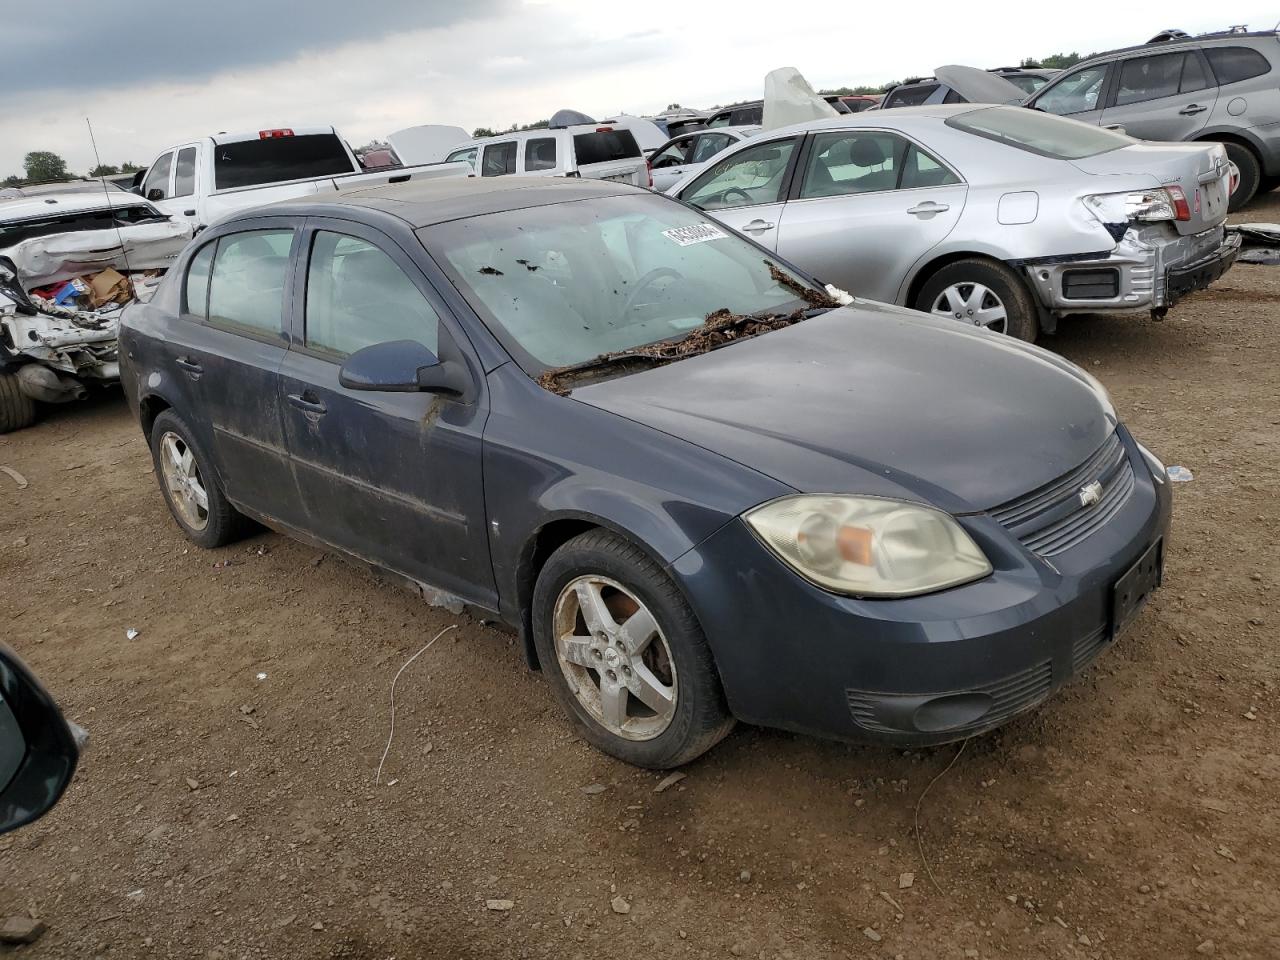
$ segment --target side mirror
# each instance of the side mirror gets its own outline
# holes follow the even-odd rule
[[[41,817],[57,803],[72,778],[77,764],[83,732],[67,723],[54,701],[8,646],[0,643],[0,833],[11,831]]]
[[[465,395],[470,387],[470,378],[462,362],[454,360],[442,360],[424,345],[415,341],[401,340],[368,346],[350,355],[339,370],[339,382],[346,389],[387,392],[427,392],[456,397]]]
[[[146,199],[150,201],[161,201],[165,199],[164,191],[159,188],[152,188],[146,192]]]

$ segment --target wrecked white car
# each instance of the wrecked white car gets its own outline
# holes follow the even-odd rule
[[[60,403],[83,397],[89,385],[116,382],[119,375],[116,341],[119,314],[125,303],[149,297],[160,277],[192,235],[191,225],[170,219],[149,202],[121,190],[23,191],[23,195],[0,200],[0,433],[28,426],[35,418],[38,403]]]

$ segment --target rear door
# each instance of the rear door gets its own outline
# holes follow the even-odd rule
[[[175,324],[165,346],[175,379],[186,386],[192,419],[206,425],[223,487],[231,501],[265,517],[296,526],[301,519],[294,481],[286,452],[281,415],[276,401],[279,368],[287,350],[286,306],[292,301],[292,254],[298,229],[288,218],[271,217],[245,221],[236,230],[206,242],[191,259],[183,285],[182,324]]]
[[[1105,104],[1110,64],[1102,63],[1080,67],[1067,73],[1043,89],[1028,105],[1043,111],[1097,125],[1101,125],[1103,108]]]
[[[520,173],[531,176],[552,176],[558,173],[560,161],[558,139],[553,135],[542,137],[531,137],[525,140],[520,151]]]
[[[710,165],[708,169],[680,191],[679,198],[706,211],[715,219],[773,249],[777,249],[777,229],[794,166],[799,137],[792,136],[754,144],[734,152]]]
[[[516,166],[518,143],[514,140],[484,144],[481,150],[479,168],[481,177],[489,177],[509,175],[516,173]]]
[[[780,220],[777,251],[824,281],[835,284],[860,297],[894,303],[910,267],[954,230],[964,205],[968,189],[957,173],[934,155],[894,131],[861,129],[811,134],[798,167],[800,172]]]
[[[470,349],[420,267],[390,238],[372,228],[341,220],[309,219],[296,282],[305,293],[305,309],[293,319],[294,343],[283,363],[278,397],[307,523],[312,534],[358,557],[478,603],[494,606],[496,595],[489,556],[481,472],[481,439],[487,407],[484,396],[469,404],[431,394],[352,391],[339,384],[340,363],[354,351],[376,343],[413,339],[437,353]]]
[[[1174,141],[1192,139],[1205,126],[1217,99],[1218,92],[1207,63],[1199,51],[1194,49],[1125,59],[1116,63],[1118,73],[1114,91],[1102,115],[1103,126],[1121,126],[1130,135],[1140,139]]]

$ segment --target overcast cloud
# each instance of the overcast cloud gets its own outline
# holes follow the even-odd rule
[[[900,5],[824,0],[786,4],[719,0],[661,4],[609,4],[591,0],[306,0],[219,0],[215,3],[147,0],[108,4],[64,0],[0,12],[0,174],[19,173],[25,152],[53,149],[81,173],[94,164],[84,120],[91,117],[103,162],[148,162],[167,145],[215,132],[332,123],[355,145],[420,122],[501,127],[545,118],[563,106],[594,114],[658,111],[671,102],[703,107],[761,95],[764,73],[778,66],[797,66],[815,87],[882,83],[956,61],[992,67],[1062,51],[1090,52],[1143,41],[1161,29],[1176,26],[1193,33],[1245,22],[1255,29],[1273,28],[1276,15],[1266,3],[1238,3],[1221,19],[1201,3],[1170,0],[1156,9],[1096,0],[1030,9],[1027,3],[964,5],[917,0],[906,19]]]

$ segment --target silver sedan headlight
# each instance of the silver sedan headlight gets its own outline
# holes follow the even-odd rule
[[[777,499],[748,511],[743,518],[764,543],[799,574],[830,591],[862,597],[904,597],[936,591],[985,577],[993,570],[986,556],[954,519],[942,511],[919,504],[881,498],[846,495],[801,495]]]

